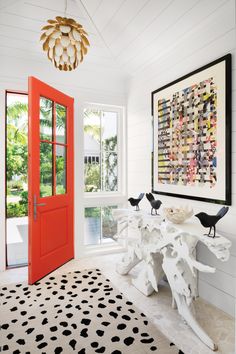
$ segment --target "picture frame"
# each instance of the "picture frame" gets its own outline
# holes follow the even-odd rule
[[[152,193],[207,202],[227,205],[231,205],[231,103],[232,98],[231,79],[231,53],[222,57],[163,86],[151,93],[151,98],[153,122],[152,183]]]

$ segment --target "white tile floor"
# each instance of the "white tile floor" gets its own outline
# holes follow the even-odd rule
[[[169,288],[166,283],[161,284],[158,293],[154,293],[150,297],[146,297],[139,292],[131,283],[131,279],[137,275],[138,269],[143,264],[140,264],[127,275],[123,276],[117,274],[115,270],[116,262],[121,259],[122,254],[114,254],[104,256],[85,258],[78,260],[73,260],[56,270],[55,273],[63,273],[81,269],[100,268],[103,274],[109,278],[118,289],[122,292],[142,311],[151,319],[158,328],[186,354],[212,354],[213,352],[203,344],[187,325],[182,320],[176,310],[171,309],[171,296]],[[199,322],[219,347],[218,354],[234,354],[234,319],[220,310],[200,299],[195,302],[196,314]],[[13,269],[0,273],[0,285],[18,282],[27,281],[27,268]]]

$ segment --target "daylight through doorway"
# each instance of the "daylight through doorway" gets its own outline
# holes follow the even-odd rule
[[[22,93],[6,92],[6,178],[6,237],[7,267],[20,266],[28,264],[28,95]]]

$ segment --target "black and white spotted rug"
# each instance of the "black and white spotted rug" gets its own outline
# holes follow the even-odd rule
[[[156,352],[163,354],[182,353],[175,346],[166,339],[146,317],[135,308],[131,302],[115,289],[109,279],[105,278],[98,269],[79,271],[62,275],[48,276],[31,286],[23,283],[0,287],[0,352],[18,354],[22,353],[27,354],[45,353],[56,354],[63,353],[68,354],[72,353],[85,354],[101,353],[118,354],[142,354]]]

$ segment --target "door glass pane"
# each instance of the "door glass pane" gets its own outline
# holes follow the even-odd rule
[[[50,100],[46,98],[42,97],[40,97],[40,139],[43,140],[47,140],[52,141],[52,136],[53,128],[52,130],[53,124],[53,102]]]
[[[110,152],[108,151],[104,151],[102,157],[103,155],[102,162],[102,190],[105,191],[117,191],[118,189],[118,180],[117,175],[118,177],[117,168],[118,162],[117,153]]]
[[[41,197],[52,196],[53,194],[53,162],[52,148],[52,144],[44,143],[40,143],[40,195]]]
[[[106,150],[113,151],[117,151],[117,113],[115,112],[108,112],[102,111],[101,123],[102,141],[103,149]]]
[[[66,151],[67,151],[66,147],[58,145],[56,145],[56,194],[65,194],[66,192]]]
[[[60,143],[66,143],[66,107],[59,104],[56,104],[56,141]]]

